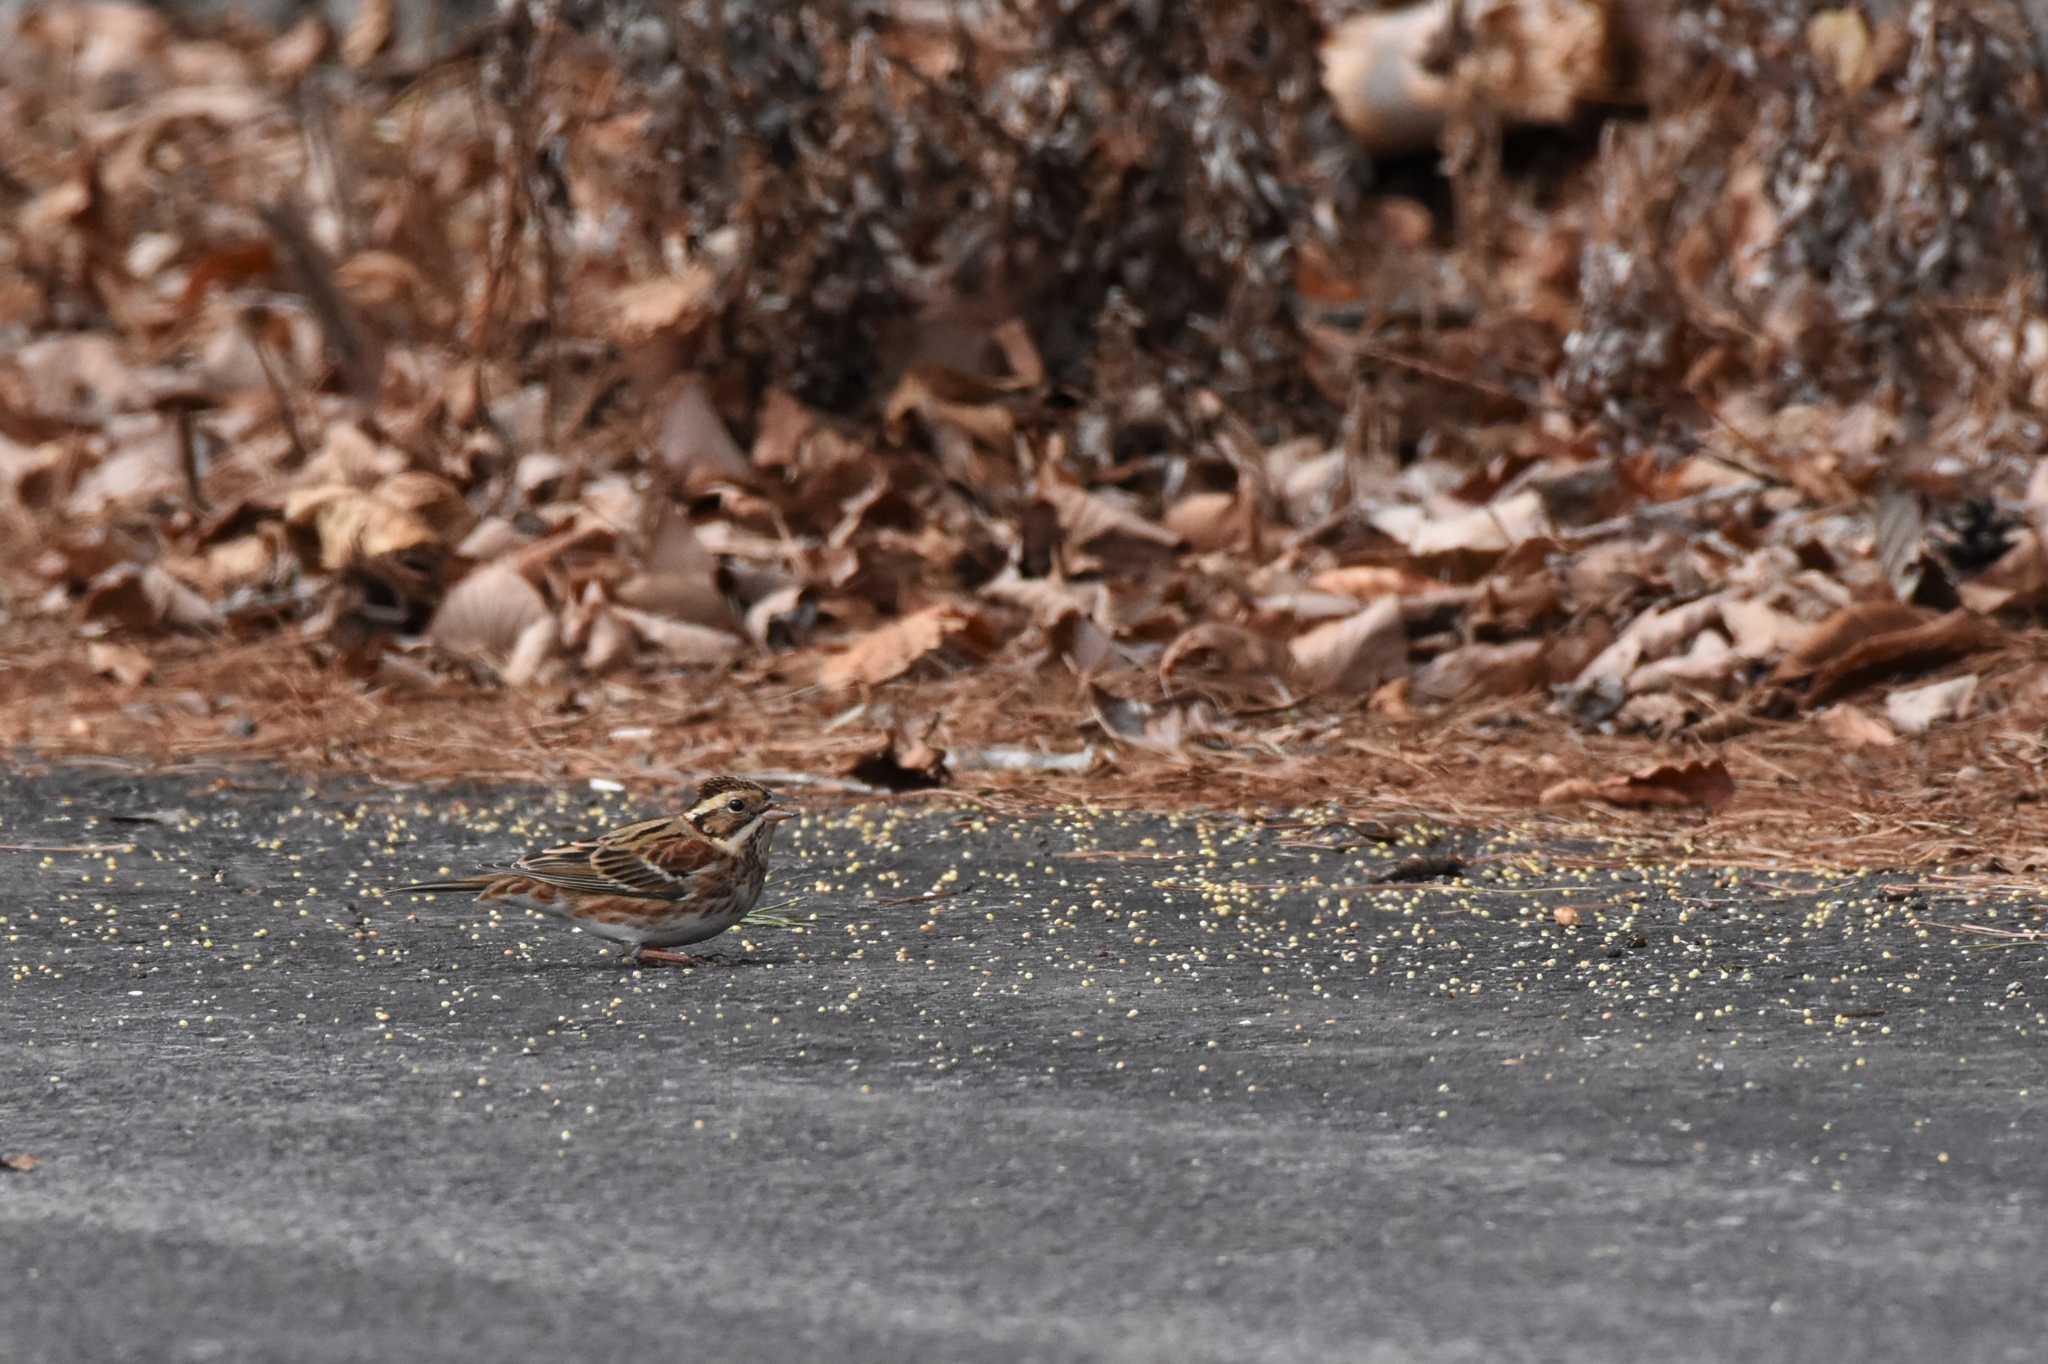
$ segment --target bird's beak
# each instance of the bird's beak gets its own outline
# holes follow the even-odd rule
[[[779,795],[772,797],[772,802],[763,812],[759,818],[772,823],[797,818],[801,812],[787,807],[787,803],[793,798],[786,796]]]

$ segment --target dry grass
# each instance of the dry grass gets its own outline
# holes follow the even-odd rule
[[[2048,846],[2048,789],[2041,762],[2048,712],[2010,709],[1949,726],[1916,743],[1844,753],[1810,720],[1763,726],[1717,747],[1735,779],[1735,798],[1714,812],[1542,807],[1540,793],[1565,776],[1598,777],[1697,752],[1695,747],[1585,734],[1533,701],[1470,707],[1419,720],[1308,705],[1300,718],[1320,722],[1322,741],[1277,752],[1255,744],[1176,757],[1123,747],[1075,724],[1075,704],[1041,679],[979,671],[889,685],[859,704],[778,678],[770,667],[740,668],[728,676],[615,681],[581,693],[375,691],[332,671],[308,668],[292,645],[273,639],[223,650],[194,644],[163,661],[148,688],[127,688],[87,673],[67,639],[58,632],[0,672],[0,743],[47,762],[106,759],[187,770],[270,762],[312,777],[353,776],[390,784],[617,781],[651,802],[710,771],[801,773],[820,779],[813,798],[829,800],[857,789],[838,777],[884,742],[896,715],[940,716],[932,740],[955,760],[951,786],[872,799],[963,799],[1009,813],[1071,804],[1115,808],[1235,810],[1254,820],[1318,806],[1347,819],[1423,820],[1597,841],[1593,860],[1696,858],[1739,869],[1889,867],[1922,872],[1921,885],[1959,893],[2025,887]],[[1101,757],[1088,772],[985,772],[970,765],[976,751],[996,744],[1070,753],[1092,745]],[[2027,675],[2032,660],[2012,657],[1990,678]]]

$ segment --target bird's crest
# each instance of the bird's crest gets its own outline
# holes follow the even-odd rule
[[[722,775],[709,778],[698,787],[693,805],[700,805],[712,798],[730,792],[740,792],[750,796],[764,793],[764,789],[759,783],[740,777]]]

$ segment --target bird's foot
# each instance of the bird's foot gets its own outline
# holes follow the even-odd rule
[[[709,960],[686,953],[654,948],[642,948],[632,960],[640,965],[706,966],[711,964]]]

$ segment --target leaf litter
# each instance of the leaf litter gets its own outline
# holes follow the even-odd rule
[[[1766,0],[1687,11],[1646,35],[1592,5],[1548,37],[1519,23],[1452,34],[1437,162],[1365,164],[1357,109],[1326,116],[1332,35],[1309,6],[996,3],[933,23],[917,5],[820,0],[795,8],[682,4],[656,18],[510,11],[437,56],[399,50],[390,5],[364,5],[350,28],[188,27],[126,5],[47,6],[18,17],[0,55],[0,623],[0,737],[55,753],[260,756],[410,779],[488,773],[664,779],[684,760],[869,772],[882,784],[1010,782],[1058,799],[1379,801],[1564,818],[1573,803],[1705,811],[1711,837],[1756,838],[1798,800],[1843,856],[1971,857],[2042,834],[2040,606],[2048,597],[2048,199],[2037,49],[2010,6],[1921,6],[1881,19]],[[1602,59],[1532,90],[1510,48],[1540,39],[1579,60]],[[832,729],[849,698],[923,721]],[[1484,133],[1492,113],[1551,126],[1520,147]],[[1589,99],[1616,105],[1591,138],[1570,121]]]

